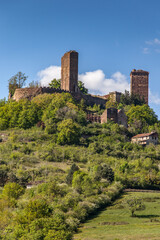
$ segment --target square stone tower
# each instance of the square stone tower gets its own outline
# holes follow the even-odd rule
[[[78,92],[78,52],[74,51],[69,51],[68,53],[67,51],[61,59],[61,89],[71,92]]]
[[[131,94],[138,95],[142,98],[144,98],[146,104],[148,104],[148,86],[149,76],[149,72],[141,70],[137,70],[133,69],[130,74],[131,83],[130,88],[130,90]]]

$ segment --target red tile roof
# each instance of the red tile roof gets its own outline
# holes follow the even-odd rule
[[[157,132],[153,132],[149,133],[145,133],[136,135],[131,138],[138,138],[143,137],[150,136],[155,134],[158,135]]]

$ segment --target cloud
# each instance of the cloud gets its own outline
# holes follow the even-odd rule
[[[150,45],[160,45],[160,40],[157,38],[154,39],[149,41],[144,42],[147,44]]]
[[[51,66],[47,68],[44,68],[46,69],[40,71],[37,73],[39,80],[41,86],[48,86],[49,84],[54,78],[59,79],[61,78],[61,67],[59,66]]]
[[[90,72],[87,72],[79,75],[78,77],[80,81],[84,82],[85,86],[88,88],[90,93],[103,95],[113,91],[117,91],[124,92],[125,90],[129,90],[129,84],[127,80],[127,77],[120,72],[117,72],[113,74],[110,78],[107,78],[104,73],[101,69]],[[55,79],[60,79],[61,77],[61,67],[59,66],[51,66],[37,73],[39,80],[39,81],[42,86],[48,86],[52,79],[57,78]]]
[[[143,53],[145,54],[149,54],[149,48],[143,48]]]
[[[116,72],[109,78],[106,77],[104,73],[101,69],[93,71],[84,73],[79,75],[78,77],[80,81],[84,82],[85,86],[88,88],[90,93],[95,94],[104,95],[110,92],[115,91],[124,92],[125,90],[129,90],[130,86],[125,75],[120,72]],[[48,86],[52,79],[57,78],[55,79],[60,79],[61,77],[61,67],[59,66],[51,66],[37,73],[38,76],[40,80],[41,85],[44,86]],[[159,95],[154,93],[150,90],[149,91],[149,102],[153,104],[160,105],[160,99]]]
[[[157,105],[160,105],[160,98],[158,94],[156,92],[156,94],[151,92],[151,90],[149,90],[149,102]]]
[[[125,90],[129,90],[129,84],[127,80],[127,77],[120,72],[117,72],[113,74],[110,78],[107,78],[102,70],[98,69],[100,70],[97,70],[92,72],[88,72],[79,75],[79,80],[83,82],[84,82],[85,86],[89,89],[89,92],[93,94],[97,94],[104,95],[110,92],[115,91],[124,92]]]

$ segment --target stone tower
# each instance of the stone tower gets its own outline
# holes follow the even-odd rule
[[[61,59],[61,89],[71,92],[78,92],[78,52],[74,51],[69,51],[68,53],[67,51]]]
[[[148,86],[149,72],[141,70],[137,70],[133,69],[130,74],[131,83],[130,88],[130,90],[131,94],[138,95],[142,98],[144,98],[146,104],[148,104]]]

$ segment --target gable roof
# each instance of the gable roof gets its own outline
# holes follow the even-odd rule
[[[157,132],[152,132],[150,133],[145,133],[136,135],[131,138],[134,138],[147,137],[147,136],[156,135],[154,134],[158,135]]]

